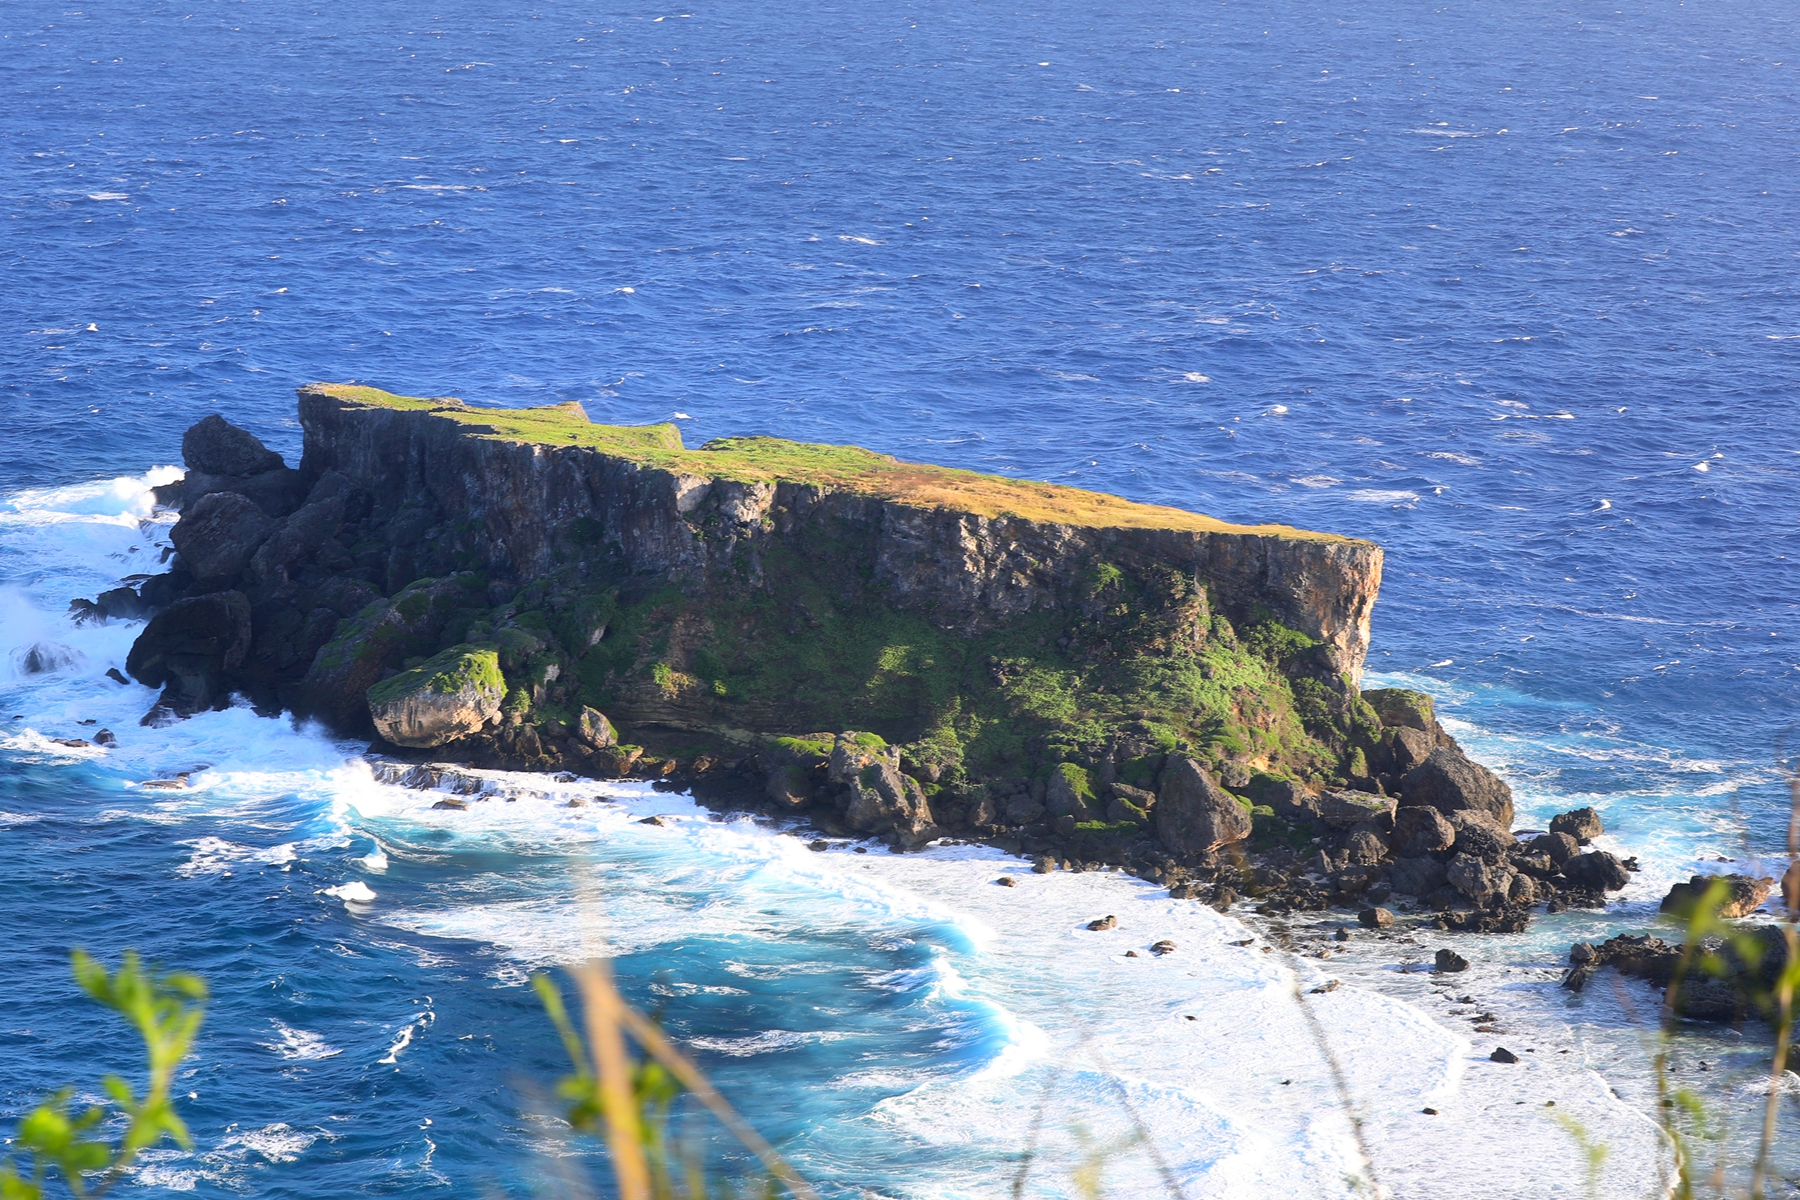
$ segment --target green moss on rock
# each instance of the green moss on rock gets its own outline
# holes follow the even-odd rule
[[[437,695],[449,695],[472,689],[504,695],[507,689],[506,680],[500,666],[498,647],[463,644],[443,650],[416,667],[373,685],[368,690],[369,701],[379,704],[389,703],[404,695],[421,692]]]

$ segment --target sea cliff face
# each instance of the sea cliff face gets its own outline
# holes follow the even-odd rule
[[[717,476],[662,467],[600,449],[505,437],[459,401],[439,401],[424,409],[389,408],[359,389],[314,385],[299,392],[306,448],[301,473],[313,479],[337,470],[385,508],[418,521],[437,518],[423,543],[395,549],[388,582],[478,565],[497,577],[534,578],[604,562],[691,588],[746,585],[775,592],[764,567],[772,554],[831,555],[833,570],[860,577],[893,608],[921,613],[941,628],[973,634],[1030,612],[1082,612],[1090,573],[1104,562],[1126,572],[1173,571],[1197,578],[1231,619],[1272,618],[1325,645],[1332,670],[1359,683],[1381,576],[1382,551],[1372,543],[1275,527],[1157,528],[1156,514],[1191,517],[1176,511],[1124,505],[1141,523],[1084,524],[968,511],[801,480],[743,477],[743,464],[722,461]],[[679,430],[661,425],[659,439],[679,449]],[[577,405],[562,408],[571,420],[587,421]],[[704,468],[709,449],[687,456]]]

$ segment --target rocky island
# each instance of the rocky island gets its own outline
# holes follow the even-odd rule
[[[182,441],[188,474],[159,497],[180,512],[168,572],[75,605],[79,617],[151,617],[128,657],[130,675],[164,692],[145,722],[172,721],[243,695],[262,712],[312,719],[393,759],[657,780],[716,806],[788,815],[830,835],[880,838],[899,851],[945,837],[992,842],[1047,869],[1119,866],[1221,907],[1250,895],[1274,913],[1349,905],[1381,924],[1389,896],[1413,896],[1452,929],[1521,928],[1534,904],[1598,903],[1626,882],[1628,863],[1582,846],[1600,831],[1591,811],[1521,843],[1507,784],[1461,751],[1420,692],[1360,689],[1383,554],[1373,543],[1274,525],[1246,526],[1074,489],[907,462],[853,447],[728,437],[688,450],[675,425],[597,426],[576,404],[510,410],[319,383],[298,391],[305,454],[296,469],[217,415],[196,424]]]

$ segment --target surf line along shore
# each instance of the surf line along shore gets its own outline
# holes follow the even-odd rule
[[[305,452],[297,469],[216,414],[183,436],[186,477],[157,491],[178,514],[168,572],[70,605],[78,620],[147,619],[125,669],[163,695],[142,720],[154,726],[245,697],[263,714],[313,719],[398,764],[389,777],[436,787],[447,764],[657,781],[715,808],[785,816],[827,837],[877,839],[899,853],[942,839],[985,842],[1031,860],[1036,871],[1120,868],[1223,910],[1247,900],[1268,914],[1347,908],[1378,930],[1405,919],[1470,932],[1523,929],[1536,907],[1601,906],[1636,864],[1584,845],[1601,831],[1591,810],[1516,836],[1510,787],[1462,751],[1419,691],[1359,689],[1383,558],[1374,543],[1275,525],[1246,526],[1086,491],[898,460],[863,449],[745,436],[686,449],[675,425],[597,426],[576,404],[505,410],[321,383],[298,391]]]

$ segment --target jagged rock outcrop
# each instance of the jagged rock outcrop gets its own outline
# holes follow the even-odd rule
[[[1739,1021],[1744,1015],[1773,1012],[1774,986],[1788,964],[1788,948],[1780,926],[1768,924],[1737,930],[1731,937],[1707,936],[1690,947],[1647,935],[1617,935],[1598,946],[1578,942],[1570,950],[1571,967],[1564,977],[1563,987],[1580,993],[1596,973],[1607,967],[1646,980],[1661,990],[1674,989],[1674,1011],[1683,1018]]]
[[[243,663],[251,642],[251,613],[247,598],[239,591],[225,591],[181,599],[152,618],[134,644],[127,658],[126,671],[142,685],[165,688],[158,704],[145,722],[221,707],[228,701],[234,676]]]

